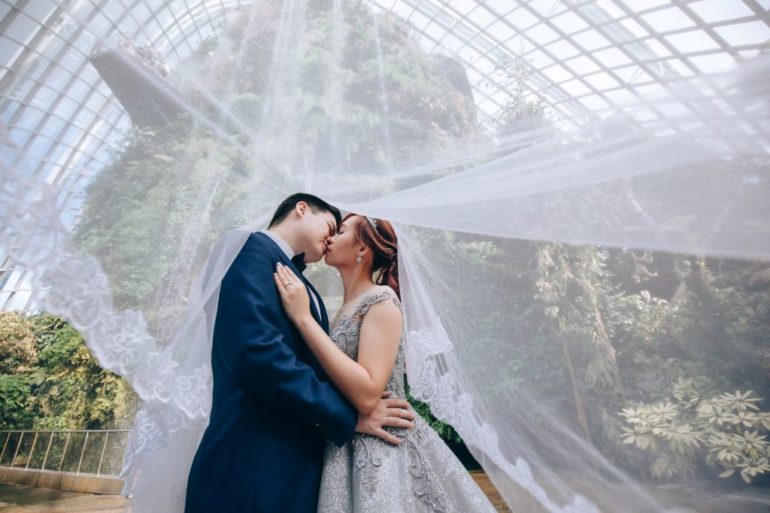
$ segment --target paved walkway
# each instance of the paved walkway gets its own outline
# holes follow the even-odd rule
[[[86,494],[11,484],[0,483],[0,513],[124,513],[129,500],[120,496]],[[710,495],[701,488],[692,490],[686,489],[679,490],[680,501],[684,495],[691,497],[688,511],[698,511],[702,513],[767,513],[770,509],[770,494],[766,489],[749,490],[733,493],[714,491]],[[483,472],[471,472],[472,476],[489,497],[500,513],[511,513],[490,481]],[[515,513],[542,513],[543,509],[530,500],[525,504],[520,504]]]
[[[480,471],[471,471],[470,473],[473,478],[490,499],[497,510],[501,513],[510,513],[511,510],[507,507],[501,496],[485,473]]]
[[[85,494],[44,488],[38,488],[20,485],[0,483],[0,512],[5,513],[124,513],[128,500],[120,496],[98,495]]]
[[[129,500],[120,496],[86,494],[11,484],[0,483],[0,513],[124,513]],[[485,474],[478,472],[471,472],[474,478],[489,496],[500,512],[509,513],[501,498]]]

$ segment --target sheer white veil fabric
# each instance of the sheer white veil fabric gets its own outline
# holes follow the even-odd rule
[[[227,232],[216,244],[202,271],[179,330],[170,344],[164,348],[158,385],[169,388],[160,392],[154,391],[142,398],[143,404],[136,417],[127,449],[123,472],[125,480],[124,493],[132,495],[131,510],[139,512],[150,511],[183,511],[188,473],[199,442],[208,423],[213,385],[210,366],[214,324],[216,318],[220,282],[247,239],[262,223]]]
[[[422,184],[356,204],[343,198],[370,194],[367,190],[335,195],[335,183],[318,183],[319,193],[343,209],[395,222],[399,238],[399,261],[405,318],[407,365],[411,394],[429,404],[434,415],[454,426],[512,507],[524,503],[551,513],[593,513],[599,511],[663,511],[667,510],[587,443],[539,399],[536,384],[523,384],[493,395],[486,392],[505,374],[506,353],[485,354],[489,333],[479,340],[468,317],[480,308],[497,309],[506,291],[489,283],[498,296],[488,298],[441,266],[448,255],[420,242],[420,233],[444,231],[484,235],[502,239],[528,239],[658,250],[770,261],[770,230],[752,230],[758,222],[767,228],[770,215],[763,195],[753,195],[755,173],[767,180],[767,166],[731,169],[730,163],[743,159],[768,159],[768,139],[747,134],[746,123],[767,127],[770,80],[756,81],[769,75],[767,59],[717,79],[735,81],[732,89],[746,110],[722,115],[713,107],[706,123],[697,115],[676,119],[664,126],[646,127],[633,123],[633,107],[626,122],[604,121],[567,134],[554,128],[531,134],[527,146],[507,152],[491,148],[462,172],[440,172],[457,165],[454,158],[432,163]],[[263,221],[228,233],[214,248],[204,269],[198,296],[190,302],[185,319],[172,344],[163,351],[163,379],[151,380],[163,390],[152,388],[136,421],[126,466],[127,490],[133,490],[135,510],[181,511],[186,472],[206,423],[211,382],[208,362],[217,297],[217,285],[250,232],[264,225]],[[551,458],[545,459],[531,448],[532,437],[550,437],[564,467],[582,473],[579,482],[565,480]],[[708,218],[710,211],[729,210],[739,200],[742,208],[730,211],[729,226],[722,222],[697,228],[686,220]],[[747,191],[724,189],[724,180],[743,183]],[[613,215],[596,219],[594,209],[605,209]],[[708,100],[694,96],[690,98],[705,109]],[[518,146],[523,134],[517,134],[512,145]],[[621,503],[618,490],[621,486],[626,497]]]
[[[316,194],[345,210],[392,221],[399,236],[400,283],[405,315],[407,370],[411,394],[429,405],[434,415],[454,426],[512,509],[555,513],[630,513],[673,511],[676,505],[662,504],[631,477],[620,470],[542,398],[540,382],[519,382],[510,364],[516,345],[505,346],[517,335],[493,326],[510,308],[505,282],[485,268],[495,250],[484,242],[535,241],[661,251],[770,262],[770,60],[764,56],[722,74],[680,80],[664,95],[640,97],[611,116],[528,128],[489,140],[459,143],[454,151],[371,173],[303,172],[244,184],[244,193],[255,197],[246,213],[251,223],[223,234],[213,246],[204,248],[209,255],[185,297],[186,309],[169,342],[153,336],[141,311],[116,308],[108,276],[97,259],[80,252],[58,219],[53,188],[30,181],[19,168],[2,167],[2,244],[15,264],[33,271],[41,307],[70,321],[82,334],[102,366],[126,378],[143,402],[133,427],[122,474],[135,511],[183,512],[187,472],[210,413],[212,388],[210,354],[219,283],[251,232],[265,227],[273,210],[285,196],[300,189]],[[451,250],[454,240],[469,236],[482,259],[463,259]],[[281,138],[270,130],[293,121],[274,118],[269,108],[260,135],[272,143]],[[321,294],[334,296],[340,285],[319,270]],[[650,108],[677,113],[654,122],[645,114]],[[3,143],[8,152],[16,152],[9,140]]]

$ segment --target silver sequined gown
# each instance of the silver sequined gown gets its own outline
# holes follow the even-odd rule
[[[448,447],[421,417],[417,416],[414,430],[390,430],[403,440],[400,446],[393,446],[375,437],[357,433],[352,440],[342,447],[327,442],[319,499],[318,512],[323,513],[423,513],[431,512],[454,513],[496,513],[495,509]],[[363,319],[371,306],[383,301],[392,301],[401,309],[401,304],[392,289],[383,287],[360,298],[356,308],[348,314],[343,314],[332,328],[331,339],[350,357],[357,360],[360,330]],[[396,397],[405,398],[404,376],[405,364],[402,338],[393,372],[386,387]]]

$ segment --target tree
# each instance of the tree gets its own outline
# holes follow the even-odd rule
[[[90,429],[128,427],[136,402],[129,385],[119,377],[100,368],[88,350],[81,336],[65,321],[49,315],[24,316],[14,313],[2,313],[0,317],[1,347],[5,353],[18,354],[17,347],[22,346],[26,349],[23,363],[12,368],[6,367],[0,377],[0,426],[4,429]]]

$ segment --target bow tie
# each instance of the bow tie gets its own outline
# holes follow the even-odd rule
[[[291,259],[291,261],[301,274],[303,272],[306,267],[306,265],[304,262],[305,253],[304,252],[294,255]]]

